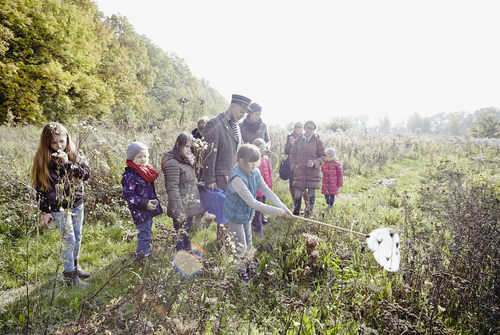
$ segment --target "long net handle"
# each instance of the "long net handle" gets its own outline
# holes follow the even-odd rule
[[[301,220],[307,221],[325,226],[339,230],[359,235],[364,237],[368,237],[370,235],[364,233],[355,231],[341,227],[336,226],[322,222],[307,218],[298,216],[296,215],[292,215],[294,219],[295,218]]]

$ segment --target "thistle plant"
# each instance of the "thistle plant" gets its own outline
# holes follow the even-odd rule
[[[194,157],[194,164],[195,170],[199,180],[203,179],[202,178],[202,172],[206,158],[209,155],[217,150],[213,146],[213,144],[202,140],[203,139],[194,139],[192,143],[192,149]]]

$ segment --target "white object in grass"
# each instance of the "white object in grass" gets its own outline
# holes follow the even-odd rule
[[[367,236],[367,245],[372,252],[376,261],[387,271],[395,272],[399,270],[400,258],[401,258],[400,251],[400,239],[398,233],[391,229],[382,227],[374,230]]]

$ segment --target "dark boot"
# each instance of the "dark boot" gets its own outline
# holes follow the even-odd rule
[[[253,261],[251,261],[248,267],[247,272],[250,280],[252,280],[256,275],[256,263]]]
[[[238,272],[240,280],[247,284],[251,283],[250,282],[250,279],[247,273],[247,269],[246,268],[242,268],[238,270]]]
[[[257,227],[256,226],[254,230],[256,235],[261,237],[264,236],[262,225],[261,225]]]
[[[304,211],[304,217],[309,218],[312,212],[312,208],[310,207],[306,207],[306,209]]]
[[[65,280],[68,287],[75,286],[78,288],[86,288],[89,284],[84,282],[80,280],[77,270],[72,271],[68,272],[63,272],[63,275]]]
[[[257,236],[264,236],[263,231],[263,226],[262,222],[261,217],[262,214],[259,212],[258,211],[254,217],[254,219],[251,223],[254,231]],[[258,215],[259,214],[261,215]]]
[[[85,279],[90,277],[91,275],[91,274],[79,268],[78,263],[78,259],[75,259],[74,261],[74,265],[75,269],[77,272],[79,277]]]
[[[294,206],[293,215],[300,215],[301,209],[301,199],[296,199],[294,203]]]

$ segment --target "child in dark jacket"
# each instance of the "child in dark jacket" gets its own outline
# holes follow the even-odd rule
[[[326,161],[321,167],[323,175],[322,180],[322,194],[324,194],[327,203],[330,209],[334,206],[335,196],[340,193],[340,188],[343,184],[343,172],[341,164],[336,156],[333,148],[329,148],[325,151],[326,155]]]
[[[83,182],[90,177],[90,168],[82,152],[76,148],[64,126],[56,122],[49,122],[43,128],[37,152],[35,156],[31,172],[31,181],[37,192],[37,198],[42,215],[42,224],[47,227],[51,221],[55,222],[63,237],[62,255],[64,270],[63,274],[68,286],[84,287],[89,285],[79,279],[91,277],[89,273],[79,268],[78,263],[81,241],[84,211],[83,206],[84,195]]]
[[[158,172],[151,167],[148,163],[149,156],[147,146],[140,142],[132,142],[127,149],[127,166],[122,176],[123,197],[127,202],[132,218],[138,231],[137,240],[136,258],[140,260],[151,255],[152,219],[163,212],[155,191],[154,182],[158,176]]]

